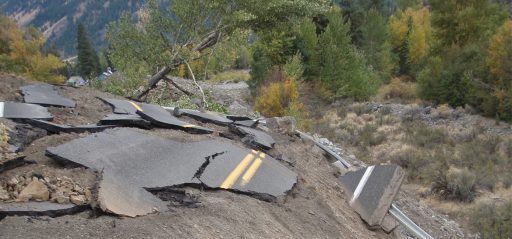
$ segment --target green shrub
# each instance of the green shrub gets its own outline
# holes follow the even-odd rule
[[[431,128],[423,124],[419,123],[419,124],[411,124],[412,129],[408,129],[408,141],[412,144],[420,147],[431,148],[441,144],[445,144],[447,141],[448,135],[446,131],[440,128]]]
[[[360,130],[359,135],[359,137],[358,144],[365,147],[370,146],[374,146],[382,144],[386,139],[386,135],[377,132],[377,125],[371,124],[367,124]]]
[[[509,201],[501,205],[497,205],[493,203],[481,203],[476,206],[469,215],[469,217],[473,226],[479,233],[481,238],[486,238],[484,239],[493,238],[512,238],[512,201]]]
[[[462,202],[471,202],[474,200],[475,196],[477,179],[475,173],[471,172],[466,168],[461,170],[450,170],[446,172],[441,172],[438,174],[433,182],[431,189],[437,195],[444,199],[461,201]]]

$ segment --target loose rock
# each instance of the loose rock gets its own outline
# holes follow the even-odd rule
[[[40,200],[45,201],[49,199],[49,192],[47,186],[43,183],[37,180],[38,181],[33,181],[28,184],[20,193],[18,200],[23,201],[28,201],[32,199],[35,200]]]

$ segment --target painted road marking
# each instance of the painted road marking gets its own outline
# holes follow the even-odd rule
[[[244,171],[254,158],[254,154],[248,153],[244,158],[231,172],[221,185],[220,188],[226,189],[230,189],[238,179],[239,178],[241,173]]]
[[[4,115],[4,102],[0,102],[0,117],[3,117]]]
[[[375,166],[371,166],[367,168],[355,190],[352,198],[350,201],[350,205],[352,205],[357,199],[361,193],[371,174]]]
[[[134,107],[134,109],[135,107],[138,111],[143,112],[142,108],[134,102],[130,101],[129,101]]]
[[[262,163],[262,161],[260,158],[256,158],[252,164],[247,170],[243,176],[242,175],[242,179],[240,185],[243,186],[247,185],[251,180],[254,175]]]
[[[196,125],[190,124],[186,124],[181,127],[187,128],[191,128],[196,127]]]

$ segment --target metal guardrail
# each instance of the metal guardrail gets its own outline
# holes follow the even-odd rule
[[[402,212],[400,211],[396,205],[392,204],[390,209],[387,211],[397,220],[412,233],[417,237],[423,239],[433,239],[433,237],[431,236],[420,227],[416,224]]]
[[[388,212],[398,221],[409,231],[417,237],[421,239],[433,239],[433,237],[431,236],[420,227],[416,224],[401,211],[399,209],[396,205],[392,204]],[[324,145],[316,140],[310,135],[298,130],[297,131],[301,136],[313,141],[314,143],[328,154],[334,158],[341,163],[344,168],[347,169],[352,166],[350,163],[345,160],[340,156]],[[174,107],[162,107],[171,112],[174,110]],[[266,125],[265,119],[258,119],[259,123]]]
[[[420,239],[433,239],[433,237],[431,236],[415,223],[400,210],[396,205],[392,204],[388,212],[398,221],[410,232]],[[346,169],[353,166],[337,154],[324,145],[317,141],[311,136],[307,134],[297,130],[297,131],[301,136],[309,139],[313,141],[319,147],[331,156],[338,160]]]

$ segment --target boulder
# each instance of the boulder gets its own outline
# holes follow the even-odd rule
[[[296,122],[294,118],[290,116],[286,116],[284,117],[278,117],[268,118],[266,121],[266,126],[272,131],[278,133],[284,134],[288,134],[290,135],[295,133],[296,129]]]
[[[50,194],[48,189],[46,185],[43,183],[37,180],[38,181],[31,181],[20,193],[18,199],[21,201],[37,200],[46,201],[49,199]]]

